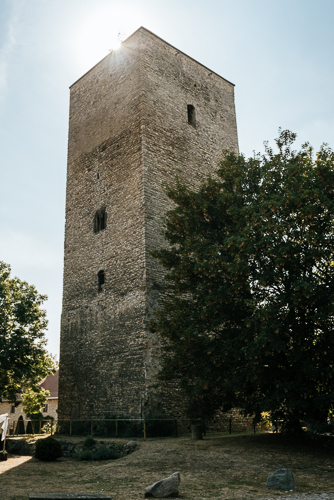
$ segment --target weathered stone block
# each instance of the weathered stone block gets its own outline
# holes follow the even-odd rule
[[[181,480],[179,472],[175,472],[169,477],[154,483],[145,489],[145,497],[150,498],[148,497],[162,498],[173,497],[178,496],[179,492],[179,485]]]
[[[291,490],[295,490],[295,486],[293,474],[288,469],[283,468],[276,470],[273,474],[268,477],[266,485],[268,488],[275,489],[290,491]]]

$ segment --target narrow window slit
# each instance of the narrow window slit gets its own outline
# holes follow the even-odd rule
[[[98,272],[98,290],[99,292],[103,291],[105,280],[105,274],[103,270],[102,270]]]
[[[192,125],[194,128],[196,125],[195,112],[195,108],[194,106],[189,104],[188,106],[187,104],[188,120],[188,124]]]
[[[96,233],[102,230],[106,229],[106,225],[107,217],[106,209],[103,207],[96,212],[94,218],[94,232]]]

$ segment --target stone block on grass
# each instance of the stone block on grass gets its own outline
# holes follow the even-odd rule
[[[293,475],[290,470],[283,468],[276,470],[273,474],[268,477],[267,481],[266,486],[271,489],[285,490],[286,491],[295,490],[295,486],[294,479]]]
[[[180,474],[179,472],[175,472],[169,477],[155,483],[146,488],[145,493],[145,497],[165,498],[170,497],[175,497],[179,494]]]

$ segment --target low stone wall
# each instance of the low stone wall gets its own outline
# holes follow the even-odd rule
[[[73,457],[88,449],[92,452],[95,452],[102,448],[106,448],[114,452],[115,458],[120,458],[130,454],[138,448],[137,442],[133,441],[123,444],[112,441],[100,441],[96,440],[89,448],[85,447],[85,442],[74,442],[70,440],[57,440],[62,444],[63,457]],[[28,440],[24,438],[20,439],[6,439],[6,450],[12,454],[26,456],[33,456],[35,451],[35,445],[36,441]]]
[[[129,441],[128,443],[124,444],[117,443],[113,441],[100,441],[96,440],[94,444],[90,448],[85,447],[84,442],[73,442],[69,440],[59,440],[62,446],[63,456],[66,457],[73,457],[84,451],[89,449],[90,452],[95,452],[102,448],[106,448],[114,452],[115,457],[120,458],[130,454],[136,450],[138,446],[135,441]]]

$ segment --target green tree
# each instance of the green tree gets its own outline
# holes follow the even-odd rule
[[[15,403],[17,395],[22,393],[24,388],[36,387],[38,381],[50,373],[55,371],[55,363],[53,358],[46,350],[45,330],[47,326],[46,313],[40,306],[47,297],[38,293],[34,286],[29,285],[17,278],[10,278],[10,266],[0,261],[0,398],[6,397]]]
[[[22,411],[30,415],[34,415],[40,413],[47,400],[47,398],[51,393],[47,390],[43,389],[42,387],[37,386],[33,388],[28,388],[22,395]]]
[[[246,415],[255,415],[258,420],[262,411],[271,412],[272,418],[283,418],[285,430],[297,431],[301,421],[324,422],[334,402],[334,380],[333,376],[334,354],[333,316],[334,310],[334,264],[333,254],[334,232],[334,153],[326,146],[321,147],[314,161],[312,148],[306,143],[299,152],[290,150],[296,135],[284,130],[276,141],[278,149],[276,153],[266,145],[265,155],[250,158],[226,152],[216,177],[205,180],[197,193],[178,183],[166,192],[176,207],[167,214],[165,235],[170,247],[153,252],[167,270],[164,302],[151,323],[151,330],[162,336],[165,354],[160,378],[164,380],[178,379],[188,396],[188,412],[190,416],[210,417],[219,406],[226,410],[235,407],[242,408]]]

